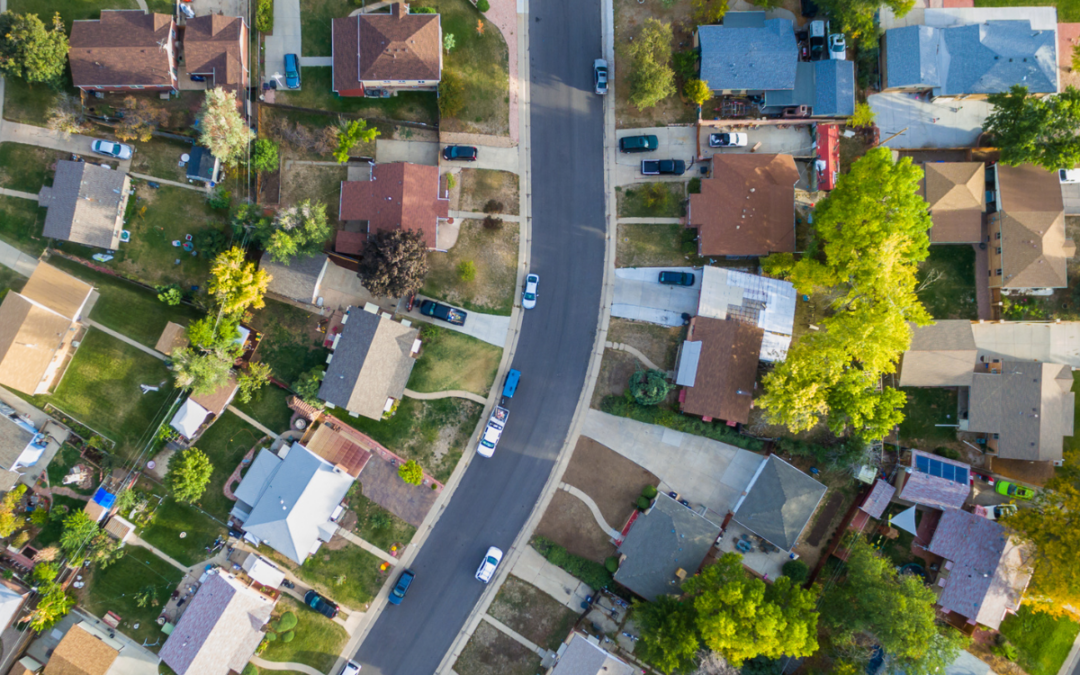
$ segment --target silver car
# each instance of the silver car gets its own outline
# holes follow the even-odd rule
[[[476,573],[475,578],[487,584],[493,577],[503,555],[502,551],[495,546],[491,546],[485,555]]]
[[[537,291],[539,278],[535,273],[527,275],[522,298],[522,307],[525,309],[531,309],[535,308],[538,295]]]
[[[92,152],[99,154],[118,159],[130,159],[133,153],[131,146],[121,143],[102,140],[94,140],[91,145]]]

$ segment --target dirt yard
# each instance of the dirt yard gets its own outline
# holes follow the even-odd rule
[[[487,229],[478,220],[462,220],[457,243],[447,252],[434,251],[428,254],[429,269],[422,291],[425,295],[464,307],[465,309],[509,316],[514,304],[519,246],[519,224],[504,221],[500,229]],[[462,265],[469,262],[475,266],[473,280],[465,280],[462,275]]]
[[[657,486],[660,482],[657,476],[609,448],[582,435],[579,439],[563,478],[563,482],[575,486],[588,494],[596,503],[608,524],[617,529],[622,527],[635,508],[635,502],[645,485]]]
[[[540,671],[541,658],[527,648],[501,632],[486,621],[481,621],[453,667],[454,671],[461,674],[476,675],[534,675]]]
[[[611,318],[607,341],[630,345],[639,350],[656,365],[663,370],[671,370],[675,368],[678,350],[686,335],[686,329],[682,327],[671,328],[648,323],[616,318]]]
[[[578,615],[540,589],[513,576],[508,576],[489,609],[488,613],[539,646],[555,651],[563,641],[577,619]]]
[[[629,379],[641,366],[640,362],[633,356],[627,352],[605,349],[602,359],[600,371],[590,404],[592,408],[599,409],[602,401],[608,396],[622,396],[626,390]]]
[[[615,546],[611,544],[608,536],[597,524],[589,508],[580,500],[564,490],[557,490],[535,533],[562,546],[572,553],[601,563],[616,552]]]
[[[456,187],[450,194],[451,209],[486,214],[485,206],[490,200],[498,203],[492,213],[519,215],[519,177],[514,173],[507,171],[464,168],[459,174]]]
[[[281,184],[281,206],[291,206],[305,199],[318,200],[327,205],[327,217],[329,221],[336,222],[338,218],[338,211],[341,183],[347,176],[347,169],[343,166],[330,166],[302,164],[287,160],[283,165],[283,174]]]

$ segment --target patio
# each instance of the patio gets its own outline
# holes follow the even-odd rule
[[[783,574],[782,567],[790,558],[788,553],[774,546],[738,523],[731,519],[716,545],[722,554],[732,552],[738,553],[743,556],[743,565],[756,575],[766,580],[779,578]]]

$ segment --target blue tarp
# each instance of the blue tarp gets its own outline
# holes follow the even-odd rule
[[[110,493],[103,488],[99,488],[94,495],[93,500],[95,502],[106,509],[110,509],[114,504],[116,500],[116,495]]]

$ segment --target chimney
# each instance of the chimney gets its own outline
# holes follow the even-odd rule
[[[409,14],[409,5],[403,2],[399,2],[392,5],[392,15],[396,18],[400,19]]]

